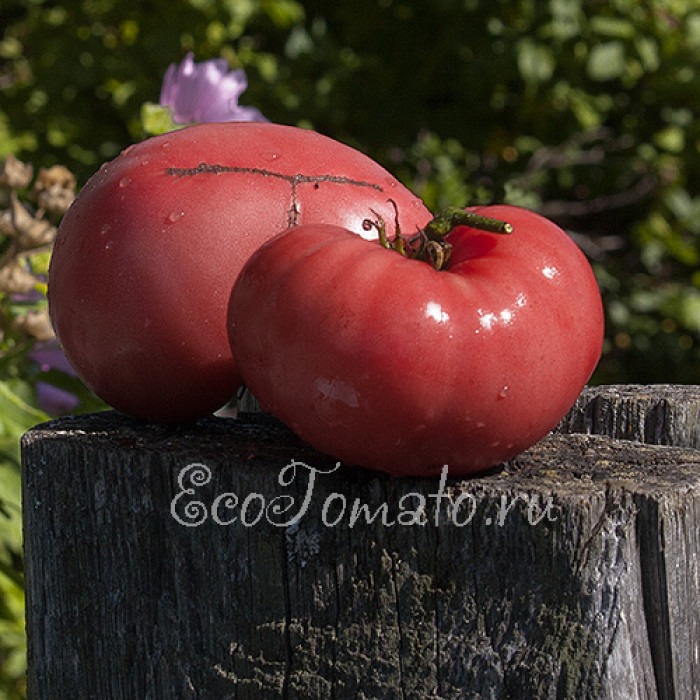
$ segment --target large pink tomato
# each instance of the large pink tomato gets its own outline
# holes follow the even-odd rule
[[[186,420],[206,415],[221,407],[235,392],[240,380],[227,336],[226,313],[232,286],[244,262],[263,241],[294,224],[335,223],[365,237],[377,234],[362,225],[376,211],[394,226],[396,211],[403,231],[415,230],[431,217],[424,204],[371,159],[353,149],[310,130],[265,123],[222,123],[199,125],[162,135],[130,147],[91,178],[61,222],[50,265],[48,291],[50,315],[65,355],[83,381],[114,408],[148,419],[169,421]]]
[[[445,237],[453,249],[445,267],[438,271],[421,259],[409,259],[336,226],[310,225],[288,230],[262,246],[245,265],[233,290],[229,314],[231,343],[245,382],[265,410],[272,412],[310,444],[346,463],[384,470],[394,475],[434,476],[446,465],[451,476],[474,473],[513,457],[543,437],[567,412],[591,375],[601,355],[604,322],[601,299],[592,269],[578,247],[557,225],[530,211],[510,206],[476,208],[473,212],[513,226],[510,235],[460,225]]]

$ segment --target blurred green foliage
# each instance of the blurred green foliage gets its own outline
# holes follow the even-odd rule
[[[129,143],[149,135],[141,118],[158,98],[165,67],[191,49],[198,60],[222,56],[248,73],[249,85],[240,102],[258,106],[271,121],[311,127],[354,146],[375,158],[424,198],[430,209],[499,200],[535,208],[567,229],[594,263],[607,311],[606,352],[592,381],[700,383],[700,120],[700,0],[336,0],[62,0],[3,0],[0,18],[0,158],[10,152],[38,167],[61,163],[77,175],[80,183]],[[13,364],[6,360],[0,388],[0,487],[5,495],[0,515],[0,617],[2,674],[17,684],[18,595],[20,591],[16,438],[38,418],[31,391],[34,380],[19,352]]]
[[[26,646],[24,623],[24,579],[22,569],[22,533],[20,472],[19,436],[38,422],[45,420],[49,417],[35,407],[30,385],[19,380],[0,380],[0,699],[5,700],[14,700],[25,697]]]
[[[373,156],[419,193],[431,208],[497,199],[533,207],[566,227],[593,261],[605,296],[608,320],[606,352],[594,382],[700,382],[700,199],[700,122],[695,115],[700,98],[700,0],[548,0],[377,0],[305,0],[67,0],[60,3],[38,0],[5,0],[0,11],[0,156],[9,151],[38,165],[65,164],[83,181],[130,142],[146,137],[140,116],[144,102],[157,102],[164,69],[192,49],[198,60],[221,56],[247,71],[250,85],[241,102],[257,105],[271,120],[316,128]]]

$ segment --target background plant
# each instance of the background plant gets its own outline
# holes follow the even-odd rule
[[[700,0],[338,0],[179,0],[3,0],[0,16],[0,159],[12,153],[34,169],[65,165],[79,188],[101,163],[132,142],[163,128],[156,103],[166,67],[192,50],[199,61],[224,56],[232,68],[244,67],[250,83],[240,102],[258,107],[271,121],[312,127],[372,155],[424,198],[429,207],[500,200],[533,207],[563,225],[589,255],[600,281],[607,312],[606,352],[593,381],[700,383],[700,121],[696,112],[700,99]],[[37,296],[21,298],[0,291],[3,335],[0,345],[0,493],[4,494],[0,516],[0,615],[7,698],[21,695],[21,572],[17,441],[21,432],[46,416],[38,407],[36,384],[47,381],[79,395],[78,411],[97,406],[74,378],[57,370],[46,371],[28,355],[37,339],[17,321],[29,312],[42,313],[41,280],[49,256],[47,248],[20,259],[23,271],[34,276]],[[55,224],[59,215],[41,209],[32,183],[13,190],[29,216]],[[0,255],[6,255],[15,238],[0,231]],[[0,208],[8,212],[14,205],[6,187]]]

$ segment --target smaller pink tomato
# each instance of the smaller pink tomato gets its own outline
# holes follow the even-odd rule
[[[346,463],[384,470],[394,475],[430,476],[439,473],[446,464],[452,477],[477,472],[515,456],[548,433],[570,408],[595,368],[601,354],[604,320],[600,295],[591,267],[575,243],[554,223],[530,211],[508,205],[476,208],[471,212],[512,225],[510,236],[458,224],[445,239],[453,248],[445,269],[438,271],[422,260],[409,259],[333,225],[306,225],[290,229],[262,245],[245,264],[234,287],[229,308],[229,338],[244,381],[264,409],[273,413],[313,446]]]

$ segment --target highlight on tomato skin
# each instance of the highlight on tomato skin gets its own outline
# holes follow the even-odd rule
[[[229,343],[226,324],[227,306],[233,284],[244,262],[262,242],[293,224],[337,223],[355,232],[357,236],[377,236],[362,225],[375,211],[385,217],[393,235],[396,214],[403,230],[416,230],[432,217],[421,201],[377,163],[356,150],[313,131],[271,123],[229,122],[200,124],[157,136],[132,146],[104,166],[90,179],[62,220],[50,264],[48,287],[49,312],[65,355],[83,382],[112,407],[150,421],[188,421],[211,414],[234,397],[241,380]]]
[[[601,358],[604,324],[602,304],[594,273],[582,252],[559,227],[533,212],[502,204],[474,210],[480,214],[510,223],[513,232],[506,236],[460,225],[444,238],[453,247],[447,268],[437,271],[431,265],[351,235],[341,227],[325,225],[302,226],[278,235],[260,247],[244,266],[233,289],[228,313],[230,339],[244,382],[264,409],[276,415],[308,443],[346,464],[381,470],[396,476],[438,476],[446,464],[452,477],[477,473],[516,456],[554,428],[574,402]]]

